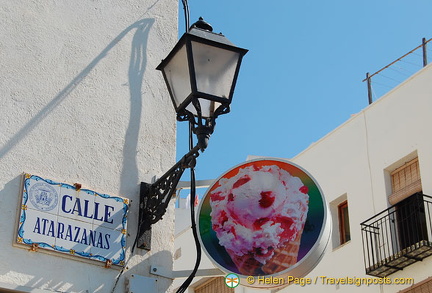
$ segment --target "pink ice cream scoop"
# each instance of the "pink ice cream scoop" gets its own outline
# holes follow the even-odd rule
[[[298,177],[293,177],[286,171],[275,165],[260,167],[250,166],[239,170],[238,174],[228,179],[220,179],[220,186],[210,193],[212,227],[218,237],[220,245],[224,246],[236,264],[235,258],[248,257],[248,262],[255,261],[263,266],[274,254],[274,250],[297,238],[302,231],[307,217],[309,196],[307,188]]]

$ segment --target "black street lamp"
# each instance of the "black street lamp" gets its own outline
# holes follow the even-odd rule
[[[188,32],[184,34],[174,48],[156,69],[162,71],[166,83],[177,114],[178,121],[191,121],[195,127],[193,132],[197,135],[201,150],[206,149],[206,141],[200,137],[203,131],[210,135],[214,127],[215,120],[219,115],[228,113],[241,63],[243,57],[248,50],[236,47],[223,35],[213,33],[210,25],[201,18],[191,28]],[[203,127],[201,120],[205,122]]]
[[[162,72],[177,114],[177,121],[189,121],[193,132],[197,135],[197,144],[165,174],[152,184],[142,182],[140,194],[139,230],[137,237],[137,246],[149,250],[151,246],[151,225],[159,221],[165,213],[171,198],[175,193],[176,187],[185,169],[195,167],[196,158],[199,154],[199,150],[204,151],[207,146],[208,140],[214,129],[216,118],[220,115],[229,113],[234,90],[242,59],[248,50],[236,47],[223,35],[214,33],[212,27],[201,18],[180,38],[180,39],[173,49],[157,68]]]

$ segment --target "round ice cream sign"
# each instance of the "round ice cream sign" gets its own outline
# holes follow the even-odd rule
[[[202,201],[198,214],[199,233],[204,250],[213,262],[224,271],[238,274],[244,281],[240,284],[255,287],[269,287],[269,284],[256,282],[252,285],[245,279],[250,276],[284,276],[303,277],[315,267],[323,254],[330,236],[330,225],[327,213],[327,207],[321,191],[314,179],[305,170],[290,162],[273,159],[261,159],[247,162],[231,169],[220,177],[208,190]],[[282,284],[274,284],[276,288]]]

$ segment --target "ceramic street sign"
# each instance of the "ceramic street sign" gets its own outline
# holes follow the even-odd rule
[[[127,229],[127,214],[129,206],[129,199],[99,193],[86,189],[80,189],[65,183],[60,183],[31,174],[24,174],[24,181],[22,195],[21,210],[17,234],[17,242],[35,247],[93,260],[101,261],[106,263],[123,266],[125,261],[125,252]]]

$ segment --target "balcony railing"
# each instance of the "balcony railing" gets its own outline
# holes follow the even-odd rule
[[[361,227],[366,274],[379,277],[385,277],[410,265],[415,262],[420,261],[432,254],[432,217],[432,197],[420,193],[416,193],[410,197],[361,223]]]

